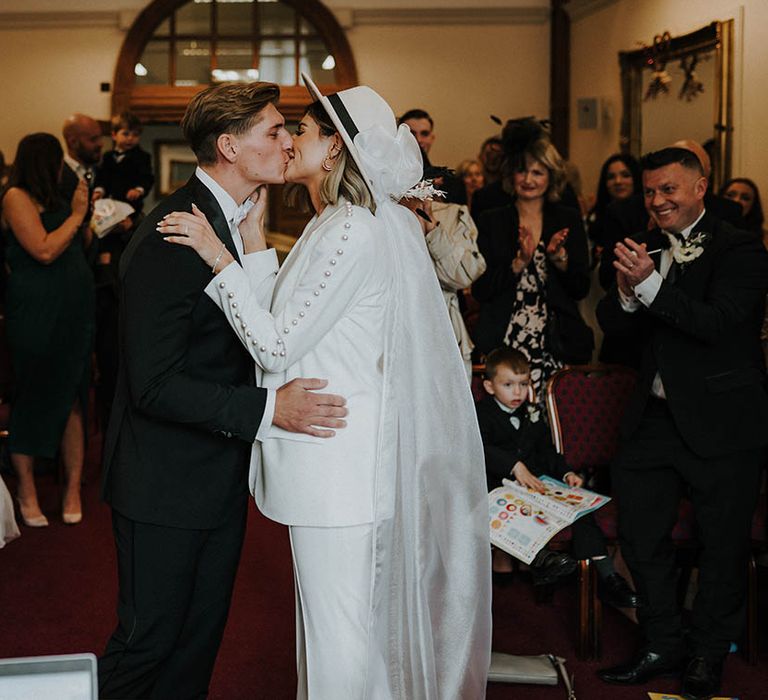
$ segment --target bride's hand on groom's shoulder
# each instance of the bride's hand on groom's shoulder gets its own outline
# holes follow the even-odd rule
[[[347,423],[343,419],[347,414],[345,398],[337,395],[316,393],[328,385],[326,380],[310,378],[296,378],[277,389],[273,424],[289,432],[304,433],[318,437],[332,437],[337,429],[345,428]]]
[[[268,191],[266,185],[261,185],[248,197],[254,205],[237,227],[243,240],[245,253],[257,252],[267,249],[265,222],[268,200]]]
[[[216,274],[234,260],[204,215],[195,204],[192,204],[192,213],[181,211],[168,213],[157,225],[157,229],[167,242],[192,248],[209,267],[216,266]]]

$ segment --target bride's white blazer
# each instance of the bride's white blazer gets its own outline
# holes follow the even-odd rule
[[[382,459],[380,443],[383,393],[383,372],[387,322],[393,276],[393,261],[380,226],[369,210],[341,201],[312,219],[278,272],[274,250],[244,256],[242,267],[233,262],[211,281],[205,292],[216,302],[263,372],[262,386],[275,389],[296,377],[328,379],[327,392],[345,396],[348,409],[347,426],[328,439],[287,432],[273,426],[268,437],[252,449],[250,485],[258,507],[267,516],[283,524],[309,526],[346,526],[374,521],[374,512],[381,516],[382,491],[392,490],[380,470],[377,488],[377,465]]]

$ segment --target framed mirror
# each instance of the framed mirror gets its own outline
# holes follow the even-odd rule
[[[678,140],[689,138],[701,142],[709,152],[712,160],[712,185],[715,191],[731,176],[733,79],[733,19],[723,22],[715,22],[683,36],[672,37],[666,32],[655,37],[651,45],[637,50],[619,53],[621,72],[623,106],[620,147],[622,151],[640,157],[643,153],[663,147]]]

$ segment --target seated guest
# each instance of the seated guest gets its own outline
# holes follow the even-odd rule
[[[84,238],[81,225],[88,209],[88,189],[85,180],[80,181],[70,201],[63,201],[58,190],[64,160],[59,140],[49,134],[39,133],[24,137],[19,144],[9,188],[2,200],[3,220],[7,228],[7,263],[10,270],[7,295],[6,330],[16,383],[16,391],[10,419],[8,444],[12,463],[18,477],[18,500],[22,522],[31,527],[47,526],[48,522],[39,505],[33,474],[35,456],[54,458],[59,450],[64,466],[66,483],[62,500],[63,521],[73,525],[82,519],[80,491],[84,454],[83,414],[87,401],[93,331],[93,279],[83,249],[90,242]]]
[[[623,417],[620,448],[612,469],[612,482],[619,510],[619,534],[622,552],[645,604],[637,613],[643,637],[636,655],[623,664],[599,672],[605,682],[620,684],[644,684],[656,676],[682,673],[682,694],[688,698],[709,698],[718,693],[722,668],[733,640],[739,639],[743,629],[751,522],[757,501],[768,436],[768,400],[763,359],[758,335],[768,288],[768,253],[754,234],[739,230],[712,215],[705,205],[707,182],[700,160],[687,148],[666,148],[643,157],[644,199],[655,227],[614,246],[616,284],[596,310],[603,329],[618,333],[628,330],[642,340],[640,377]],[[677,593],[675,553],[672,536],[681,497],[688,495],[692,503],[700,542],[698,589],[688,629],[684,630]]]
[[[461,162],[456,169],[456,176],[463,181],[466,195],[466,203],[467,207],[471,208],[471,203],[474,192],[483,187],[485,182],[481,163],[477,160],[468,159]]]
[[[485,273],[473,284],[472,294],[480,304],[480,315],[473,335],[479,351],[484,354],[503,344],[523,350],[531,360],[531,375],[536,394],[543,402],[543,389],[549,377],[566,363],[582,363],[590,361],[593,345],[592,332],[579,314],[577,302],[589,292],[590,280],[586,237],[579,212],[558,203],[565,176],[563,161],[540,124],[532,120],[517,120],[506,124],[504,131],[505,155],[515,193],[512,204],[483,213],[478,220],[478,248],[488,264]]]
[[[732,178],[726,182],[720,190],[719,197],[740,203],[744,223],[742,228],[764,236],[763,226],[764,222],[764,215],[759,191],[756,184],[748,178]]]
[[[547,425],[540,417],[540,410],[528,403],[531,385],[530,364],[523,352],[504,346],[491,352],[486,359],[484,387],[488,395],[477,404],[477,415],[485,452],[486,470],[489,491],[501,485],[504,478],[513,478],[530,490],[544,492],[544,487],[538,476],[545,474],[561,480],[571,487],[582,487],[585,478],[568,469],[563,456],[555,451]],[[637,607],[638,599],[627,583],[615,570],[607,551],[604,535],[590,513],[572,523],[573,556],[578,559],[592,559],[600,577],[602,595],[607,602],[620,607]],[[530,565],[535,583],[548,582],[572,572],[577,564],[570,556],[543,548]],[[493,559],[495,572],[511,572],[511,557],[501,550],[495,550]]]

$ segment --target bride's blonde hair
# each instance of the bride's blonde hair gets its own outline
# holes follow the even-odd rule
[[[365,207],[375,214],[375,204],[373,198],[357,165],[343,144],[341,150],[333,162],[333,167],[324,179],[320,189],[321,202],[335,206],[341,195],[354,205]],[[338,131],[318,100],[308,106],[303,116],[310,116],[318,125],[320,134],[325,137],[330,137]],[[287,183],[285,193],[285,200],[291,206],[297,207],[304,211],[311,211],[311,203],[306,188],[296,183]]]

